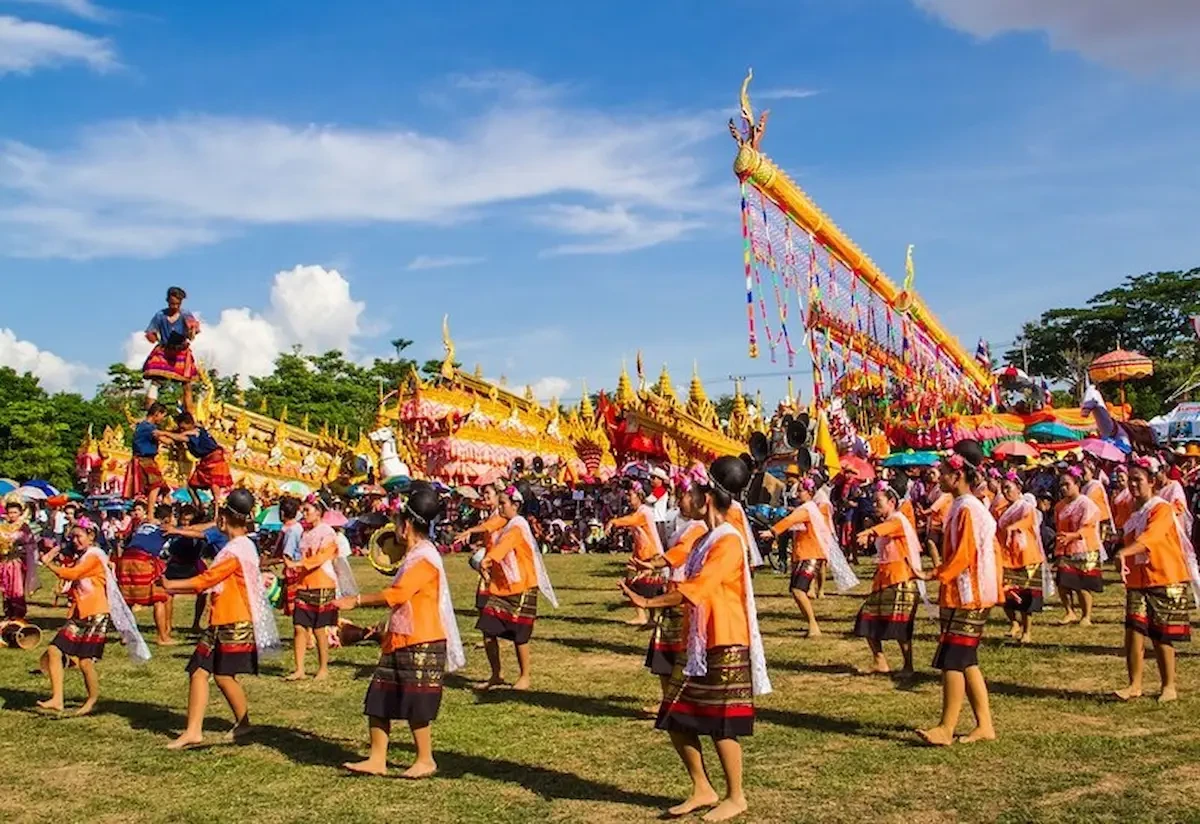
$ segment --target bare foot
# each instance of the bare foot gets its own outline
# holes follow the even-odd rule
[[[1014,622],[1011,626],[1008,634],[1010,638],[1016,639],[1020,637],[1022,633],[1021,625]]]
[[[203,741],[202,735],[190,735],[187,731],[166,746],[170,750],[183,750],[199,746]]]
[[[419,780],[429,778],[437,774],[438,770],[437,764],[432,761],[427,762],[415,762],[409,769],[402,773],[401,778],[408,780]]]
[[[492,678],[485,682],[479,683],[473,686],[472,689],[477,692],[488,692],[503,686],[506,686],[506,682],[500,678]]]
[[[283,680],[287,682],[296,682],[306,680],[308,676],[303,672],[293,672],[283,677]]]
[[[169,638],[159,638],[156,642],[157,646],[164,647],[169,647],[178,645],[179,642],[173,638],[167,637]]]
[[[639,711],[640,715],[645,718],[656,719],[659,713],[660,707],[662,705],[657,704],[653,705],[649,705],[642,707]]]
[[[815,627],[810,627],[807,633],[807,637],[811,639],[821,637],[822,633],[820,629]]]
[[[714,807],[720,803],[720,799],[716,792],[710,787],[707,791],[695,793],[682,803],[668,810],[668,815],[675,817],[681,817],[692,813],[698,810]]]
[[[711,822],[717,822],[730,820],[746,812],[749,807],[744,797],[739,799],[724,799],[719,805],[704,816],[701,820]]]
[[[343,763],[342,768],[351,773],[359,775],[384,776],[387,774],[386,763],[380,764],[369,759],[358,762],[351,762]]]
[[[986,729],[981,727],[977,727],[968,734],[958,739],[959,743],[969,744],[986,741],[993,741],[997,738],[994,729],[990,727]]]
[[[1026,632],[1027,633],[1022,634],[1018,642],[1022,645],[1027,645],[1032,643],[1032,638],[1030,633]]]
[[[1158,703],[1166,703],[1174,701],[1178,699],[1177,690],[1173,687],[1169,688],[1164,688],[1157,699]]]
[[[91,714],[94,710],[96,705],[96,701],[90,700],[81,705],[73,714],[76,717],[83,717]]]
[[[635,619],[630,619],[624,622],[629,626],[638,627],[644,627],[649,625],[649,621],[642,621]]]
[[[1078,623],[1079,619],[1074,613],[1066,615],[1057,622],[1058,626],[1063,626]]]
[[[319,669],[314,676],[314,681],[324,681],[328,679],[329,675],[328,670],[324,669]]]
[[[1079,620],[1079,626],[1084,627],[1088,627],[1092,626],[1092,621],[1090,617],[1086,617]]]
[[[954,742],[953,732],[945,730],[939,726],[926,730],[916,730],[916,734],[927,744],[931,746],[951,746]]]
[[[46,700],[36,702],[38,707],[45,710],[61,712],[64,710],[63,699],[46,699]]]
[[[1126,702],[1142,697],[1143,693],[1140,687],[1128,687],[1123,689],[1114,691],[1114,696],[1120,700]]]
[[[518,691],[526,691],[530,689],[531,685],[531,679],[528,677],[521,677],[512,685],[512,689]]]

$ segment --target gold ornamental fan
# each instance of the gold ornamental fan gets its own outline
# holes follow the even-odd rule
[[[367,557],[372,566],[382,575],[393,576],[399,568],[406,551],[396,533],[395,523],[389,523],[373,533],[369,540]]]

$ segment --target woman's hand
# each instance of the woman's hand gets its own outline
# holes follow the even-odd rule
[[[340,611],[348,611],[354,609],[360,605],[359,600],[359,596],[344,596],[336,599],[332,602],[334,607]]]
[[[869,545],[872,535],[869,531],[860,533],[856,537],[856,542],[859,547],[865,548]]]
[[[619,587],[629,601],[636,607],[640,609],[645,609],[647,602],[646,598],[631,590],[626,581],[620,581]]]

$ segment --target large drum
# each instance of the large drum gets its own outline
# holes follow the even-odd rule
[[[37,626],[21,620],[12,620],[0,623],[0,647],[14,648],[25,650],[35,649],[40,643],[42,632]]]

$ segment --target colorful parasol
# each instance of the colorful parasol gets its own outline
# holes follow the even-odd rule
[[[910,449],[903,452],[895,453],[883,460],[882,467],[920,467],[937,465],[939,459],[936,453],[928,451],[915,451]]]
[[[182,487],[171,493],[171,499],[176,502],[183,503],[192,503],[193,500],[186,487]],[[212,496],[210,492],[206,490],[197,490],[201,504],[209,504],[212,500]]]
[[[866,481],[871,481],[875,479],[876,475],[874,467],[867,461],[857,456],[850,454],[846,454],[839,457],[843,471],[847,469],[852,469],[862,479]]]
[[[1111,442],[1095,438],[1089,438],[1080,443],[1083,451],[1101,460],[1120,463],[1125,461],[1127,455],[1120,448]]]
[[[15,492],[19,495],[26,501],[46,501],[49,497],[45,491],[37,487],[27,485],[18,488]]]
[[[1023,441],[1005,441],[994,448],[991,453],[993,458],[1002,459],[1017,457],[1030,458],[1037,457],[1039,453],[1038,449],[1030,444]]]
[[[411,484],[411,477],[404,475],[396,475],[386,478],[381,485],[388,492],[404,492]]]
[[[282,523],[279,512],[279,506],[275,505],[262,510],[256,519],[257,524],[261,527],[268,529],[281,527]]]
[[[1153,376],[1153,363],[1151,359],[1139,353],[1118,349],[1098,357],[1088,366],[1088,374],[1091,380],[1096,383],[1117,382]]]
[[[343,527],[347,524],[348,519],[342,512],[334,510],[330,510],[325,512],[322,518],[322,523],[333,528],[338,528]]]
[[[281,493],[298,497],[303,498],[309,495],[312,491],[310,487],[302,482],[293,480],[280,484],[279,489]]]
[[[1076,431],[1056,421],[1048,421],[1032,425],[1026,431],[1026,436],[1029,440],[1041,443],[1053,443],[1074,442],[1079,439]]]
[[[346,494],[351,497],[382,497],[387,495],[388,491],[382,486],[374,484],[357,484],[350,487]]]
[[[30,480],[25,483],[24,486],[38,489],[45,493],[47,497],[54,497],[61,494],[57,488],[43,480]]]
[[[0,495],[4,495],[16,489],[20,484],[14,480],[6,478],[0,478]]]

